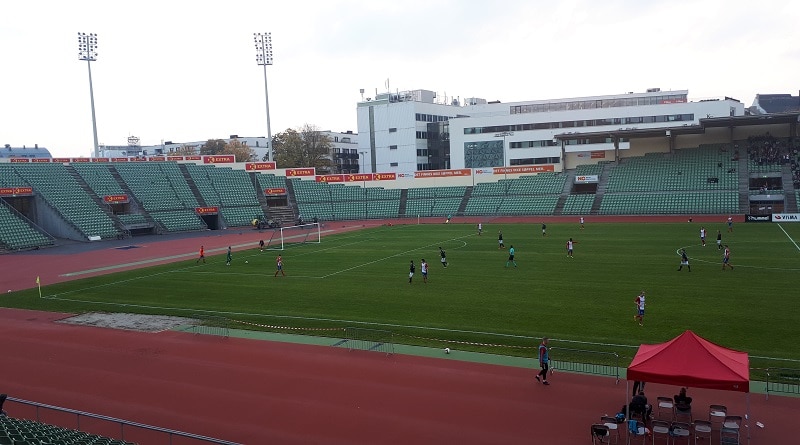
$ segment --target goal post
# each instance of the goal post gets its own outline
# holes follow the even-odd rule
[[[321,230],[319,222],[299,225],[284,227],[274,230],[270,239],[266,247],[271,250],[284,250],[291,244],[321,243]]]

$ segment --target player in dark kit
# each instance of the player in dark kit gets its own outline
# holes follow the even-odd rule
[[[446,268],[448,265],[448,263],[446,257],[446,252],[440,247],[439,246],[441,261],[442,265]]]
[[[685,249],[681,249],[681,261],[679,269],[676,271],[681,271],[683,266],[686,266],[689,272],[691,272],[691,268],[689,264],[689,260],[687,255]]]

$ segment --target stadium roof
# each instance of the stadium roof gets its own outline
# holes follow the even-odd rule
[[[700,118],[698,125],[686,125],[670,127],[639,129],[621,129],[606,131],[561,133],[554,136],[554,140],[567,140],[576,138],[605,137],[634,139],[641,138],[666,137],[668,132],[673,136],[689,134],[704,134],[707,128],[732,127],[739,127],[796,123],[800,122],[800,111],[790,113],[784,113],[761,115],[729,116],[723,117]]]
[[[796,112],[800,111],[800,96],[793,96],[790,94],[756,94],[755,105],[763,111],[767,113],[777,113]]]

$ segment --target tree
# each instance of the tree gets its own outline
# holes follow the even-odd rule
[[[274,158],[278,168],[313,167],[319,170],[329,170],[331,163],[331,156],[332,142],[330,138],[318,130],[315,126],[307,124],[296,130],[291,128],[274,136],[272,142]]]
[[[254,160],[256,155],[253,149],[247,146],[246,142],[242,142],[237,139],[233,139],[225,145],[224,149],[219,153],[222,154],[235,155],[235,162],[248,162]]]
[[[203,155],[217,155],[221,153],[225,149],[226,143],[224,140],[218,139],[210,139],[201,147],[200,154]]]

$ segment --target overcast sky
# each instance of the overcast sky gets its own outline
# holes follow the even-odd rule
[[[242,136],[266,136],[263,71],[256,63],[253,32],[272,32],[275,64],[267,68],[272,134],[309,123],[323,130],[356,131],[356,105],[363,87],[366,98],[386,89],[387,78],[391,90],[429,89],[450,97],[478,97],[506,102],[637,92],[653,87],[689,90],[690,99],[731,96],[750,106],[756,93],[797,93],[800,88],[800,1],[678,0],[661,1],[633,0],[487,0],[385,1],[381,0],[207,1],[4,1],[0,34],[0,144],[46,146],[54,156],[90,156],[93,145],[87,63],[78,60],[77,32],[98,33],[98,57],[92,68],[99,141],[108,145],[125,145],[128,135],[140,136],[142,145]]]

